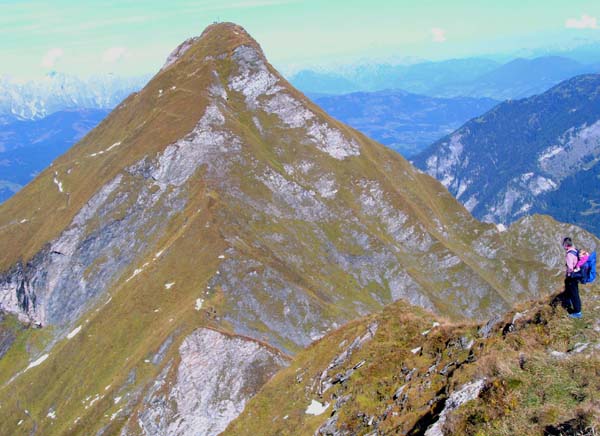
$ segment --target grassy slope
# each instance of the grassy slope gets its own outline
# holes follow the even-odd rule
[[[35,427],[43,434],[87,434],[97,431],[100,423],[109,423],[107,417],[119,409],[157,375],[163,364],[175,355],[180,341],[196,327],[214,325],[214,315],[208,311],[217,305],[220,297],[217,290],[210,295],[204,293],[208,279],[214,275],[219,261],[216,254],[225,249],[213,213],[214,200],[200,189],[195,196],[197,200],[190,204],[185,214],[172,223],[172,239],[163,241],[160,247],[166,251],[135,279],[112,290],[109,302],[83,316],[78,324],[84,327],[73,339],[61,341],[52,348],[49,358],[41,365],[21,375],[13,382],[0,388],[0,403],[3,416],[12,418],[0,421],[0,434],[14,434],[17,421],[25,420],[17,429],[25,434]],[[145,361],[151,358],[165,340],[172,335],[175,339],[162,363],[156,366]],[[195,299],[200,297],[206,298],[205,310],[199,312],[194,310]],[[97,394],[104,396],[94,406],[86,409],[88,396],[92,398]],[[127,387],[126,379],[134,368],[136,372],[136,383]],[[20,349],[14,346],[2,360],[9,362]],[[129,395],[120,406],[114,405],[113,397]],[[46,416],[51,407],[56,411],[57,419],[53,420]],[[175,281],[175,285],[169,290],[165,289],[164,284]],[[118,425],[120,421],[117,417],[113,425]],[[29,417],[24,412],[27,404]],[[80,416],[77,426],[73,422]]]
[[[267,264],[273,264],[293,282],[298,283],[336,320],[356,316],[355,299],[361,299],[368,310],[381,309],[381,302],[370,297],[353,281],[333,266],[325,278],[336,287],[336,298],[320,288],[317,278],[293,265],[282,263],[263,235],[281,229],[304,238],[307,225],[299,221],[259,224],[245,220],[248,210],[224,198],[199,173],[189,185],[187,209],[171,221],[165,237],[125,272],[123,280],[145,261],[151,265],[131,282],[122,281],[108,292],[113,299],[86,314],[74,325],[83,325],[82,331],[71,340],[62,340],[51,349],[49,359],[6,385],[12,373],[25,367],[50,341],[48,330],[19,332],[17,342],[0,362],[0,434],[27,434],[36,427],[38,434],[90,434],[110,423],[106,434],[117,433],[123,421],[118,414],[111,423],[110,416],[121,408],[133,414],[138,406],[137,399],[170,358],[177,359],[177,348],[182,339],[195,328],[205,325],[231,330],[221,316],[231,309],[218,287],[206,295],[206,283],[218,271],[218,257],[228,245],[223,235],[239,234],[235,248]],[[0,244],[7,249],[0,254],[0,271],[20,259],[29,259],[47,242],[58,235],[97,188],[146,154],[151,156],[188,132],[202,115],[206,105],[205,89],[213,69],[225,77],[232,66],[226,62],[202,61],[207,56],[230,50],[241,43],[256,44],[243,34],[207,32],[207,37],[192,47],[178,66],[157,75],[144,90],[126,100],[94,131],[12,199],[0,207]],[[337,177],[341,198],[382,245],[394,243],[380,222],[365,217],[356,200],[356,175],[377,180],[387,189],[393,206],[410,212],[410,223],[420,223],[436,240],[436,247],[447,247],[468,263],[465,274],[479,274],[494,286],[502,299],[507,288],[470,248],[477,236],[493,227],[476,222],[436,181],[415,171],[403,158],[337,122],[335,126],[360,141],[362,156],[346,160],[343,164],[321,155],[318,163]],[[272,127],[271,138],[259,138],[239,95],[232,98],[228,106],[234,118],[227,120],[248,146],[243,151],[266,166],[281,170],[285,163],[312,156],[300,142],[299,133],[277,128],[268,116],[259,114],[264,125]],[[261,195],[259,184],[240,166],[236,175],[248,193]],[[400,260],[426,284],[428,279],[419,269],[419,260],[404,248]],[[146,362],[170,335],[175,339],[162,363],[156,366]],[[340,221],[318,224],[335,240],[347,230],[341,216]],[[459,316],[453,301],[437,300],[440,310]],[[88,156],[118,141],[123,142],[114,152],[93,158]],[[70,196],[61,195],[52,182],[56,170]],[[205,310],[196,313],[193,302],[200,297],[205,298]],[[428,315],[420,320],[406,313],[407,320],[424,328]],[[392,324],[387,335],[393,339],[402,325]],[[158,260],[154,260],[154,252],[170,247]],[[122,403],[115,405],[113,398],[129,393]],[[136,381],[128,385],[127,378],[135,368]],[[158,97],[159,89],[168,90],[176,83],[177,88]],[[173,280],[177,284],[168,292],[163,285]],[[14,225],[25,217],[31,220],[25,226]],[[503,245],[502,236],[494,236],[493,243]],[[429,288],[432,297],[444,287]],[[103,397],[90,406],[90,399],[99,394]],[[50,409],[56,410],[56,420],[47,416]],[[304,97],[293,89],[293,95],[304,102]],[[375,289],[380,296],[390,292],[385,289]],[[429,357],[414,362],[425,366]],[[317,114],[326,115],[306,101]],[[365,404],[377,407],[368,397]],[[350,254],[355,247],[344,247]],[[445,234],[438,225],[445,224]],[[288,136],[290,144],[281,141]]]
[[[599,425],[600,407],[600,288],[583,289],[586,318],[580,321],[570,320],[562,308],[552,308],[547,301],[530,301],[518,308],[524,315],[515,321],[512,332],[502,332],[512,321],[516,310],[504,315],[487,340],[480,336],[477,325],[442,322],[442,326],[431,329],[433,316],[399,301],[382,312],[351,323],[328,335],[297,355],[290,366],[276,375],[249,403],[241,416],[231,424],[224,435],[312,435],[332,414],[333,404],[341,398],[351,396],[338,411],[338,428],[351,434],[371,434],[376,428],[380,434],[423,434],[438,401],[471,380],[486,378],[486,387],[479,398],[466,404],[451,415],[444,428],[448,434],[475,435],[542,435],[545,429],[574,419],[580,427]],[[373,322],[380,323],[375,338],[329,374],[343,373],[362,361],[367,361],[345,382],[336,384],[319,397],[317,386],[321,371]],[[329,405],[328,411],[319,416],[309,416],[304,412],[313,399]],[[460,346],[461,338],[476,340],[470,351]],[[447,376],[439,373],[449,362],[459,362]],[[408,398],[394,399],[394,393],[403,384]],[[570,351],[579,343],[589,344],[582,353]],[[551,351],[566,353],[562,358],[552,357]],[[417,369],[409,382],[406,375],[413,368]],[[415,355],[409,351],[421,346],[423,350]]]
[[[5,270],[20,259],[27,260],[34,256],[47,242],[57,237],[70,222],[73,217],[98,189],[112,179],[124,168],[136,162],[146,155],[152,156],[191,131],[204,113],[207,101],[206,88],[211,81],[211,74],[215,67],[215,61],[202,61],[208,56],[215,56],[243,43],[256,44],[245,34],[226,33],[225,37],[219,32],[208,32],[207,36],[192,46],[175,68],[170,68],[157,74],[142,91],[133,94],[125,100],[96,128],[15,196],[0,206],[0,245],[4,247],[0,256],[0,270]],[[94,157],[88,155],[105,149],[120,140],[121,145],[112,152]],[[63,183],[66,195],[59,192],[53,181],[55,170]],[[30,220],[26,225],[17,225],[23,219]]]

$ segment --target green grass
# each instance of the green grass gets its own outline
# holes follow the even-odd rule
[[[430,328],[433,317],[418,309],[412,310],[401,302],[385,308],[383,312],[349,324],[330,334],[297,355],[291,366],[275,376],[248,405],[242,415],[228,427],[227,434],[235,435],[266,434],[298,435],[311,434],[330,416],[330,411],[318,417],[307,416],[304,411],[313,398],[323,403],[334,403],[336,399],[348,395],[352,398],[338,411],[338,429],[355,434],[369,434],[375,429],[364,422],[372,417],[381,434],[408,434],[415,424],[431,410],[431,404],[473,379],[486,378],[487,386],[479,398],[466,404],[450,415],[445,427],[448,434],[505,436],[517,434],[542,435],[545,427],[580,418],[589,425],[599,425],[600,359],[597,352],[569,355],[561,360],[550,355],[550,350],[567,352],[578,342],[589,342],[591,347],[600,345],[600,333],[593,328],[600,317],[600,311],[594,307],[600,296],[598,286],[584,291],[587,321],[572,321],[561,308],[552,309],[545,300],[525,304],[518,310],[527,310],[525,316],[516,322],[514,332],[503,335],[503,325],[511,320],[514,312],[508,313],[489,339],[477,339],[477,326],[444,323],[424,337],[421,332]],[[376,336],[339,368],[335,368],[330,375],[344,371],[363,359],[367,362],[346,383],[335,385],[320,397],[315,387],[321,373],[333,358],[345,348],[339,346],[345,339],[346,345],[365,332],[366,325],[375,320],[380,324]],[[393,393],[404,384],[407,398],[404,404],[393,400]],[[455,345],[462,338],[476,338],[471,350],[464,350]],[[442,375],[438,370],[451,362],[462,362],[448,375]],[[414,377],[408,382],[404,379],[406,370],[415,368]],[[415,356],[408,350],[421,345],[422,351]],[[437,370],[427,374],[433,364]]]

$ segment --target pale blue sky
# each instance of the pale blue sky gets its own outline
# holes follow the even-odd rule
[[[337,63],[376,58],[397,59],[408,57],[435,59],[510,52],[547,46],[553,48],[584,40],[600,41],[600,1],[596,0],[395,0],[197,0],[158,0],[80,1],[0,0],[0,73],[23,79],[33,78],[54,70],[80,75],[111,72],[126,75],[152,73],[159,68],[170,51],[184,39],[201,33],[205,26],[216,20],[235,22],[245,27],[261,44],[270,60],[277,66],[288,70],[314,64]]]

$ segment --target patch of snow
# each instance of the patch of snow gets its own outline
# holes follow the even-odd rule
[[[110,420],[111,421],[112,421],[119,415],[122,410],[123,409],[118,409],[116,412],[111,415]]]
[[[74,337],[81,331],[82,327],[80,324],[79,326],[72,330],[67,336],[68,339],[72,339]]]
[[[423,347],[416,347],[416,348],[409,350],[412,352],[410,353],[416,354],[420,352],[422,348]]]
[[[107,152],[108,152],[117,147],[121,145],[121,141],[117,142],[113,144],[104,151]]]
[[[538,161],[541,164],[546,160],[551,158],[557,155],[563,151],[564,151],[564,148],[560,146],[555,145],[555,146],[550,147],[543,151],[543,153],[539,156]]]
[[[21,224],[23,224],[28,222],[30,220],[26,219],[22,219],[22,220],[18,222]]]
[[[307,408],[305,412],[307,414],[313,415],[317,416],[322,414],[328,409],[329,405],[329,403],[323,404],[313,399],[310,404]]]
[[[126,283],[133,279],[135,277],[143,271],[143,269],[141,268],[137,269],[135,269],[133,273],[126,281]]]
[[[200,311],[202,308],[204,301],[202,298],[197,298],[195,304],[195,309],[196,311]]]
[[[18,421],[17,426],[23,425],[22,424],[24,421],[21,419],[22,420]]]
[[[85,406],[85,409],[89,409],[91,407],[98,401],[104,397],[99,394],[95,394],[97,395],[93,398],[91,400],[88,405]]]
[[[529,172],[521,175],[521,180],[524,182],[526,182],[530,180],[534,175],[534,173],[533,172]]]
[[[169,282],[171,283],[167,283],[164,285],[165,289],[169,290],[170,289],[174,286],[175,282]]]
[[[322,338],[325,334],[321,332],[313,331],[312,330],[309,336],[311,340],[312,341],[314,342]]]
[[[111,421],[112,421],[119,415],[122,410],[123,409],[120,409],[115,412],[115,413],[111,415],[110,420]]]
[[[531,181],[529,186],[534,196],[537,196],[543,193],[556,189],[558,186],[553,180],[540,176]]]
[[[37,366],[41,365],[49,356],[49,354],[45,354],[41,356],[41,357],[34,361],[30,363],[26,369],[24,370],[26,371]]]
[[[506,232],[507,230],[506,226],[503,224],[501,223],[496,225],[498,231],[501,232]]]
[[[218,259],[225,259],[225,256],[224,255],[220,255],[219,257],[218,255]]]
[[[118,404],[121,401],[122,397],[120,396],[118,396],[114,398],[114,404]]]
[[[56,419],[56,414],[55,410],[52,409],[51,408],[47,414],[47,418],[54,420]]]
[[[103,154],[108,152],[117,147],[122,144],[120,143],[122,142],[116,142],[107,148],[103,150],[96,152],[90,154],[89,157],[95,157]]]
[[[62,182],[58,180],[58,173],[56,172],[55,171],[53,181],[56,186],[57,186],[60,193],[62,193],[64,192]]]

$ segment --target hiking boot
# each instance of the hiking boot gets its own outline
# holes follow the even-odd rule
[[[582,313],[580,312],[575,313],[569,314],[569,317],[572,318],[577,319],[581,319],[582,317]]]

